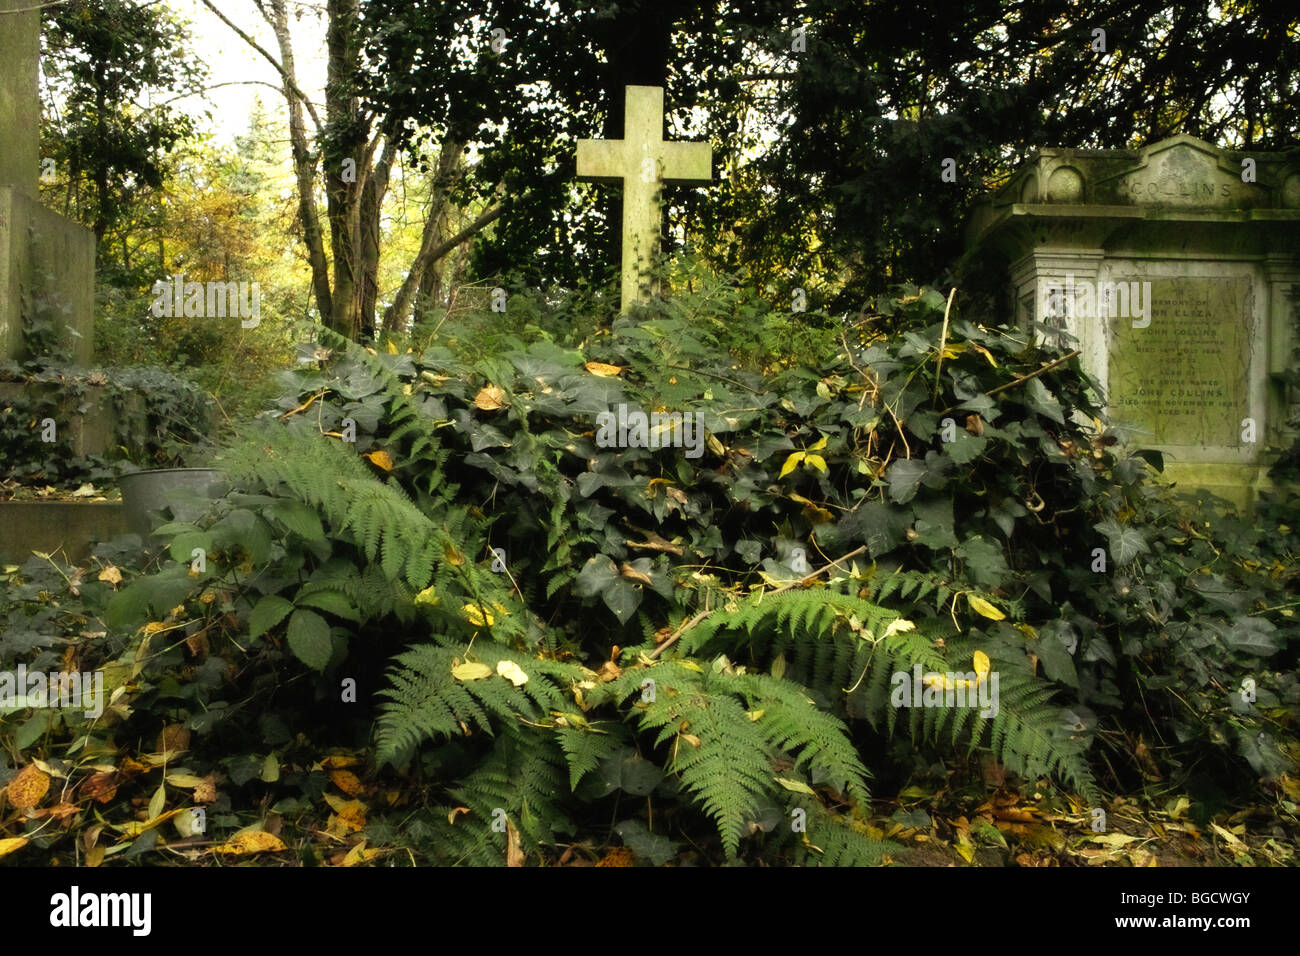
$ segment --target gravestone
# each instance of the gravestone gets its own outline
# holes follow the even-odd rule
[[[1110,421],[1130,434],[1133,447],[1155,448],[1164,454],[1167,476],[1187,492],[1203,488],[1244,505],[1267,483],[1266,445],[1291,444],[1284,427],[1293,401],[1277,377],[1292,364],[1300,293],[1300,164],[1282,154],[1223,150],[1189,136],[1181,135],[1134,150],[1041,149],[1003,187],[976,206],[968,235],[972,248],[1005,267],[1018,324],[1079,348],[1081,364],[1102,386]]]
[[[40,105],[38,81],[40,14],[32,0],[0,0],[0,360],[25,357],[23,315],[30,309],[48,309],[59,332],[60,341],[77,365],[90,365],[93,352],[93,322],[95,241],[92,231],[42,206],[38,196],[38,180],[41,170],[39,151]]]
[[[663,138],[663,88],[631,85],[625,88],[624,140],[578,140],[576,165],[579,180],[623,184],[621,306],[625,312],[634,301],[647,301],[654,293],[649,270],[658,251],[662,224],[662,192],[664,184],[695,184],[711,182],[712,149],[705,143],[665,142]]]

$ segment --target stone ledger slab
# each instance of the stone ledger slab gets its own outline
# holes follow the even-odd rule
[[[0,502],[0,562],[22,564],[34,550],[52,554],[61,549],[69,561],[81,561],[88,557],[93,543],[107,540],[127,532],[122,502],[20,501]]]

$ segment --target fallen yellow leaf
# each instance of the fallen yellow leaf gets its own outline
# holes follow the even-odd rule
[[[323,797],[335,812],[336,816],[335,820],[343,829],[353,832],[359,831],[366,826],[366,807],[360,800],[345,800],[333,794],[325,793]]]
[[[349,867],[368,862],[385,854],[386,850],[378,848],[366,849],[366,840],[363,839],[349,851],[340,865],[344,867]]]
[[[339,769],[333,769],[326,772],[329,778],[341,791],[349,796],[355,796],[361,790],[362,786],[360,779],[351,771]]]
[[[981,597],[968,593],[967,596],[970,607],[977,613],[986,618],[997,621],[1004,620],[1006,615],[991,603]]]
[[[465,682],[485,678],[493,674],[492,668],[485,664],[477,662],[466,662],[452,668],[451,674],[458,680]]]
[[[615,377],[619,375],[623,369],[621,367],[593,361],[585,363],[584,368],[593,374],[602,377]]]
[[[0,858],[4,857],[28,844],[29,840],[27,837],[0,838]]]
[[[380,450],[366,453],[362,456],[385,471],[391,471],[394,467],[394,462],[392,458],[386,451]]]
[[[337,768],[343,768],[357,766],[364,762],[360,756],[349,754],[332,754],[323,758],[320,763],[321,767],[326,769]]]
[[[469,623],[475,626],[490,626],[494,623],[494,619],[490,612],[484,611],[479,605],[472,603],[468,603],[463,606],[462,611]]]
[[[240,856],[249,855],[261,852],[279,852],[287,849],[286,845],[276,836],[265,831],[252,831],[238,834],[230,840],[214,849],[215,853],[234,856]]]
[[[116,566],[109,565],[99,572],[97,580],[115,585],[119,584],[123,579],[120,571]]]

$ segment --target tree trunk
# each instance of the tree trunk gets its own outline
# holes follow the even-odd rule
[[[431,179],[430,203],[422,231],[420,247],[412,265],[383,317],[383,327],[390,332],[403,330],[409,313],[414,292],[420,287],[434,260],[429,256],[438,240],[444,235],[446,221],[447,197],[460,168],[464,144],[459,142],[444,143]]]
[[[284,0],[271,0],[272,24],[281,55],[280,68],[285,81],[284,91],[289,113],[289,132],[298,196],[298,213],[312,275],[312,285],[317,306],[322,322],[329,323],[333,312],[330,276],[324,250],[322,232],[314,192],[315,162],[308,145],[303,102],[296,93],[295,64]]]
[[[376,318],[378,294],[378,275],[380,252],[381,210],[390,180],[391,169],[397,153],[392,137],[386,137],[382,153],[372,175],[368,177],[361,196],[360,219],[361,232],[360,305],[361,338],[373,340],[376,330]]]

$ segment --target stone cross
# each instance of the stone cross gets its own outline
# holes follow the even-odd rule
[[[577,178],[592,182],[623,183],[621,308],[626,311],[634,301],[646,301],[655,293],[649,272],[659,248],[662,217],[662,191],[664,184],[691,184],[711,182],[712,151],[707,143],[665,142],[663,138],[663,91],[662,87],[626,86],[624,136],[622,140],[579,140],[577,146]]]

